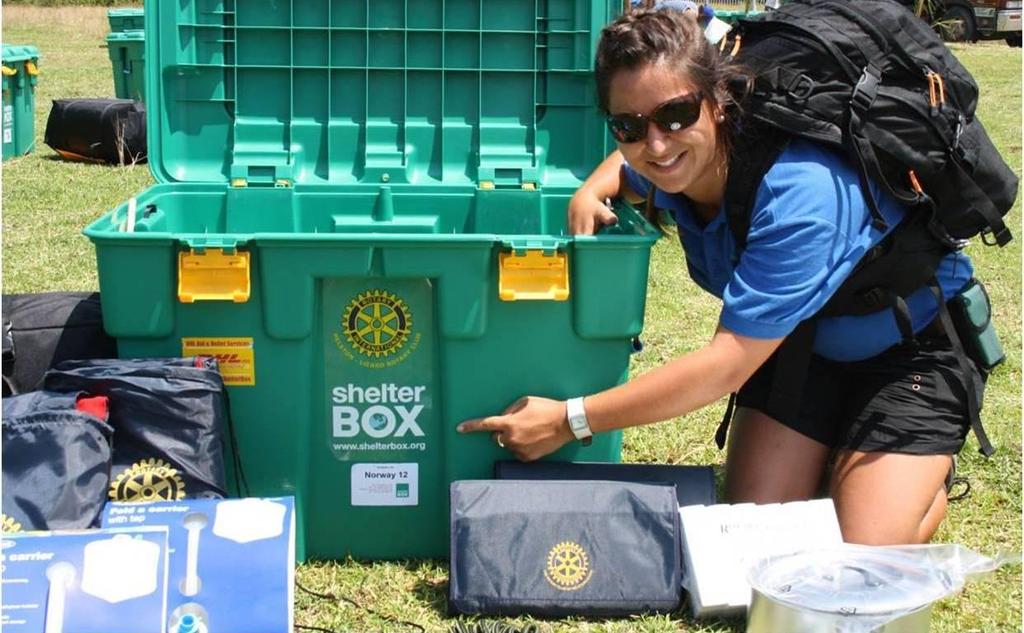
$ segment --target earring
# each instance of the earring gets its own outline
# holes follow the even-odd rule
[[[724,115],[720,114],[716,117],[716,121],[719,123],[720,123],[724,122],[725,118]]]

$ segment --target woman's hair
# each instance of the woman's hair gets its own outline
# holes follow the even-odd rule
[[[603,29],[598,45],[595,62],[595,74],[599,109],[607,115],[610,111],[610,86],[617,73],[624,71],[634,71],[648,65],[657,64],[677,69],[703,95],[715,113],[724,117],[724,121],[718,124],[718,150],[729,154],[741,112],[738,106],[739,96],[733,91],[745,91],[745,71],[738,65],[733,63],[708,42],[693,16],[669,9],[655,10],[641,9],[624,14]]]

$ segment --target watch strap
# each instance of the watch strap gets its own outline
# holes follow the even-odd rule
[[[568,399],[566,406],[567,412],[567,422],[574,436],[585,445],[589,445],[593,434],[585,412],[583,401],[583,397]]]

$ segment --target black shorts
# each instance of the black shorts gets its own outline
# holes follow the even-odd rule
[[[981,403],[985,377],[971,361],[967,361],[975,380],[967,381],[948,339],[941,332],[918,336],[918,344],[897,345],[874,357],[858,362],[835,362],[813,354],[801,394],[770,398],[776,360],[773,355],[738,392],[737,405],[760,411],[790,428],[833,449],[914,454],[956,454],[962,448],[970,426],[966,385],[973,384]]]

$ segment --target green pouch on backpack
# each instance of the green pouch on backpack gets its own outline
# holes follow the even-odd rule
[[[990,371],[1005,360],[1005,355],[992,321],[991,304],[984,286],[976,279],[972,279],[961,292],[954,296],[948,304],[954,325],[968,355],[984,370]]]

